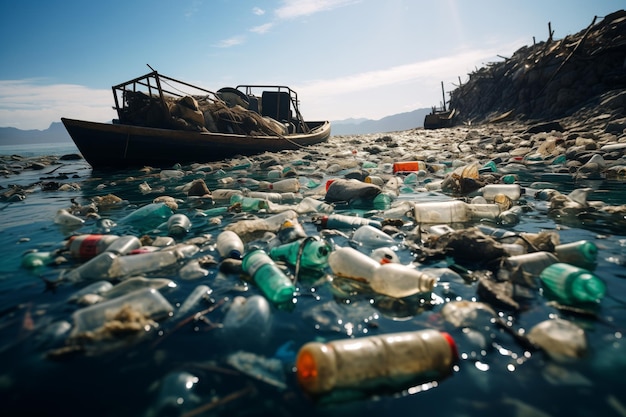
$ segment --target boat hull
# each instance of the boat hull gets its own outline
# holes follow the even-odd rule
[[[238,155],[249,155],[286,150],[293,150],[325,141],[330,137],[330,122],[307,122],[312,128],[309,134],[294,134],[283,137],[271,136],[249,136],[221,133],[184,131],[134,126],[129,125],[101,123],[62,118],[63,124],[86,161],[94,168],[111,168],[149,166],[171,166],[177,163],[200,163],[220,160]]]

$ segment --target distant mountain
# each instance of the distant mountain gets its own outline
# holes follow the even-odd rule
[[[0,127],[0,145],[32,144],[43,143],[62,143],[66,142],[71,143],[72,141],[64,126],[61,122],[53,122],[48,129],[42,130],[23,130],[11,127]]]
[[[331,129],[332,135],[345,135],[358,134],[379,133],[415,129],[413,128],[423,127],[424,117],[431,112],[431,108],[426,108],[388,116],[378,120],[364,119],[350,119],[335,121],[331,121]]]
[[[396,131],[407,130],[422,127],[425,115],[431,112],[431,108],[419,109],[409,112],[392,115],[378,120],[374,120],[361,118],[353,118],[331,122],[331,127],[332,135],[343,135],[377,133],[382,133]],[[48,129],[42,130],[23,130],[11,127],[0,127],[0,145],[32,144],[43,143],[62,143],[67,142],[71,144],[72,140],[61,122],[53,122]]]

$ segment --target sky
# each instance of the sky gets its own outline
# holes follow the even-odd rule
[[[0,6],[0,127],[15,127],[21,129],[45,129],[62,117],[107,122],[114,118],[112,86],[151,72],[148,65],[165,75],[212,90],[244,84],[277,84],[289,86],[297,92],[303,116],[309,120],[379,119],[389,115],[442,105],[441,81],[449,92],[477,69],[510,56],[521,47],[546,40],[550,23],[556,40],[583,30],[594,20],[626,7],[623,0],[309,0],[6,0]]]

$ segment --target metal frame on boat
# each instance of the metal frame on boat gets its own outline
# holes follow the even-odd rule
[[[209,162],[239,155],[252,155],[270,151],[292,150],[325,141],[330,137],[330,121],[305,121],[300,112],[297,93],[288,87],[277,85],[239,85],[234,88],[226,87],[214,92],[152,71],[145,75],[112,87],[118,118],[111,123],[102,123],[62,118],[63,123],[82,155],[93,168],[113,168],[137,166],[170,166],[176,163]]]

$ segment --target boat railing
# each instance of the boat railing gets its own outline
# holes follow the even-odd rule
[[[296,131],[304,133],[310,133],[310,128],[305,122],[299,109],[299,101],[296,92],[287,86],[279,85],[247,84],[249,85],[238,85],[236,89],[243,92],[249,99],[256,100],[260,99],[260,103],[256,104],[256,110],[263,116],[270,117],[280,122],[294,125]]]

